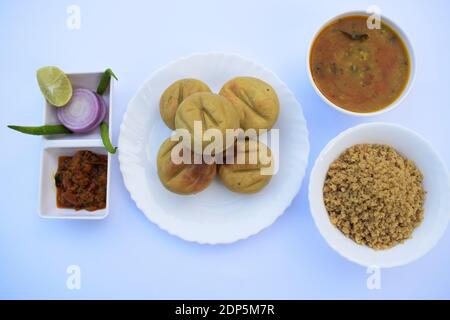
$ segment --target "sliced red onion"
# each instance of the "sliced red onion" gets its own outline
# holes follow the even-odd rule
[[[86,89],[75,89],[71,99],[67,105],[57,109],[57,116],[60,122],[70,130],[77,133],[86,133],[96,128],[104,119],[106,112],[106,105],[102,98],[99,98],[93,91]]]
[[[96,93],[95,93],[100,102],[102,110],[102,114],[101,112],[98,125],[106,119],[107,115],[107,105],[102,96]]]

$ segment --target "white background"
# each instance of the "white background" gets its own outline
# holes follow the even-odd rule
[[[433,0],[423,1],[254,1],[219,0],[213,1],[12,1],[0,0],[0,170],[0,298],[329,298],[450,298],[450,233],[426,256],[408,266],[382,271],[381,290],[368,290],[366,269],[347,261],[332,250],[321,237],[311,219],[306,193],[311,166],[319,152],[329,140],[344,129],[366,121],[386,121],[402,124],[420,133],[430,141],[448,165],[450,161],[450,105],[448,95],[450,88],[449,38],[450,22],[450,2]],[[21,135],[6,128],[7,124],[38,125],[42,123],[43,103],[35,78],[35,70],[44,65],[57,65],[67,72],[98,71],[110,66],[119,77],[116,89],[113,119],[113,139],[116,144],[121,120],[128,102],[142,82],[157,68],[182,56],[209,51],[238,53],[272,70],[289,86],[303,106],[310,133],[311,150],[309,166],[302,188],[292,205],[273,226],[248,240],[225,246],[204,246],[185,242],[169,235],[147,220],[135,206],[123,184],[116,157],[112,162],[110,216],[104,221],[50,221],[39,218],[37,214],[41,143],[40,138]],[[403,28],[414,46],[417,63],[417,78],[411,93],[397,110],[369,120],[343,115],[325,105],[312,89],[306,75],[305,56],[310,38],[326,19],[349,10],[365,10],[370,4],[377,4],[384,14]],[[67,290],[66,285],[66,267],[73,264],[79,265],[82,273],[81,290]],[[71,31],[66,26],[66,9],[71,3],[81,7],[81,29]]]

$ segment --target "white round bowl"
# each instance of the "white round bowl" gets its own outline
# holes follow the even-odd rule
[[[428,142],[415,132],[401,126],[387,123],[371,123],[357,126],[346,130],[330,141],[320,154],[317,159],[311,173],[309,188],[309,200],[311,212],[316,225],[322,235],[331,247],[341,255],[353,262],[366,266],[373,266],[384,268],[404,265],[417,259],[433,248],[444,233],[450,217],[450,182],[448,172],[443,162]],[[392,248],[384,250],[376,250],[358,244],[343,234],[330,222],[323,198],[323,186],[329,166],[343,151],[352,146],[360,143],[374,143],[390,145],[397,150],[404,156],[412,160],[421,171],[424,177],[423,185],[426,192],[424,219],[420,226],[413,231],[412,238]]]
[[[343,108],[329,100],[320,90],[317,86],[313,78],[310,65],[310,60],[311,50],[315,40],[322,30],[334,21],[340,18],[351,16],[370,16],[369,14],[363,11],[350,11],[328,19],[318,31],[313,36],[310,41],[306,58],[307,74],[314,89],[319,96],[331,107],[343,113],[350,115],[362,117],[369,117],[379,115],[394,109],[400,105],[400,104],[409,93],[415,80],[415,74],[416,64],[413,47],[407,36],[403,30],[391,20],[382,15],[381,16],[381,21],[393,29],[400,37],[403,41],[407,49],[410,60],[410,73],[407,85],[400,96],[388,106],[378,111],[366,113],[362,113],[350,111]]]

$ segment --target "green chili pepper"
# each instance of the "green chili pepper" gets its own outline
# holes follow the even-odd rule
[[[117,147],[113,147],[113,146],[110,140],[109,133],[108,124],[104,122],[103,121],[100,125],[100,131],[102,140],[105,147],[108,152],[112,154],[116,153]]]
[[[114,77],[117,81],[118,79],[111,69],[109,68],[104,71],[104,72],[98,85],[97,90],[96,92],[100,95],[102,95],[106,90],[110,82],[111,77]]]
[[[9,128],[17,131],[23,133],[33,135],[43,135],[64,134],[71,134],[72,132],[64,126],[62,125],[55,125],[33,126],[24,126],[8,125]]]

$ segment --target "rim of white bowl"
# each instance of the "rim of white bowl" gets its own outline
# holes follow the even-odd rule
[[[413,130],[398,124],[386,122],[373,122],[356,125],[341,132],[327,143],[318,156],[315,161],[311,171],[308,188],[308,200],[311,214],[317,229],[323,238],[331,248],[341,256],[350,261],[365,267],[370,267],[372,264],[350,255],[337,247],[324,232],[318,218],[321,213],[319,212],[313,212],[312,199],[312,185],[316,180],[318,163],[322,159],[324,154],[330,151],[336,143],[338,141],[349,135],[355,134],[361,129],[373,127],[387,127],[401,130],[409,134],[416,139],[418,139],[428,147],[430,152],[444,172],[448,194],[450,195],[450,175],[446,164],[428,140]],[[405,260],[386,263],[377,266],[381,268],[388,268],[404,266],[417,260],[423,257],[435,247],[443,236],[450,221],[450,211],[443,225],[438,229],[432,242],[423,250],[417,255]],[[450,210],[450,206],[450,201],[447,201],[445,207]],[[323,200],[323,193],[322,195],[322,202]]]
[[[398,107],[410,92],[415,81],[416,75],[416,61],[413,46],[407,35],[401,27],[381,13],[381,21],[386,24],[396,32],[401,38],[407,49],[410,60],[410,72],[408,82],[400,96],[389,105],[380,110],[374,112],[362,113],[351,111],[339,106],[328,99],[320,90],[317,86],[312,75],[310,63],[311,50],[315,40],[322,30],[323,30],[332,22],[340,18],[360,15],[369,17],[371,15],[365,11],[357,10],[345,12],[327,19],[309,41],[308,50],[306,57],[306,65],[308,77],[312,86],[317,94],[321,97],[323,101],[334,109],[345,114],[360,117],[371,117],[385,113]]]

